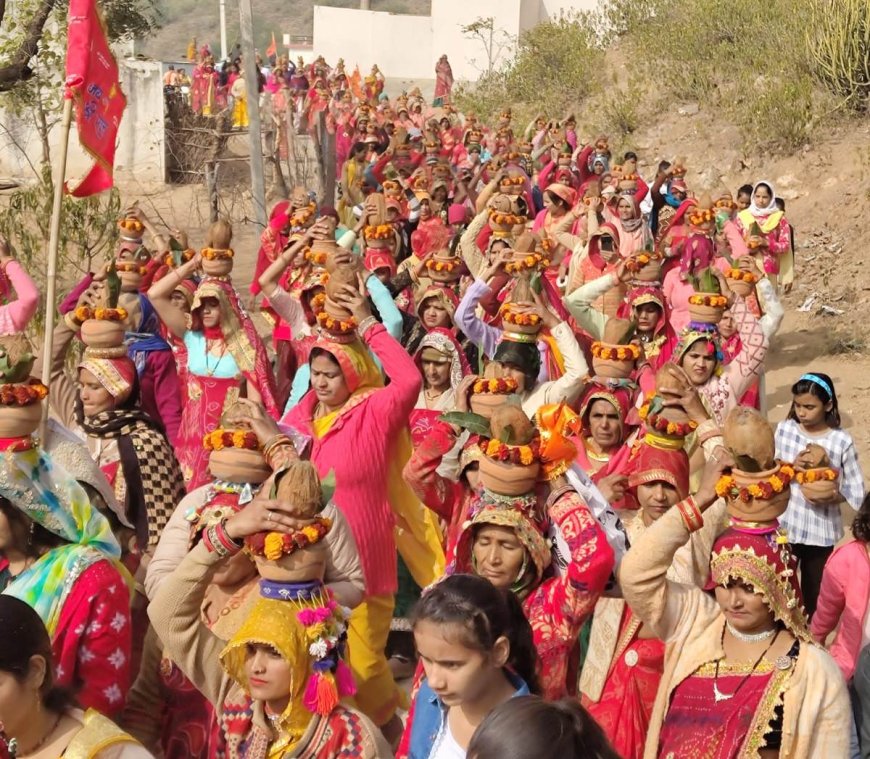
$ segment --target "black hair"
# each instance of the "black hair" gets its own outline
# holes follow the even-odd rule
[[[572,699],[550,702],[536,696],[523,696],[509,699],[491,711],[476,729],[468,746],[467,755],[470,759],[525,759],[529,757],[546,755],[555,759],[619,759],[602,729],[580,703]]]
[[[753,188],[752,184],[744,184],[738,188],[737,196],[741,195],[745,195],[752,196]]]
[[[20,683],[24,681],[28,675],[31,657],[40,656],[45,660],[46,672],[40,691],[42,707],[55,712],[62,712],[76,703],[70,691],[55,685],[51,639],[42,620],[35,610],[25,602],[10,595],[0,595],[0,628],[3,632],[4,641],[0,649],[0,671],[8,672]]]
[[[660,172],[665,172],[671,165],[670,161],[665,160],[659,161],[658,170]]]
[[[531,627],[519,601],[513,593],[499,589],[483,578],[469,573],[448,576],[425,593],[412,612],[412,627],[425,620],[437,625],[452,625],[462,630],[461,645],[483,652],[491,651],[497,640],[503,636],[509,640],[510,648],[507,666],[525,681],[531,692],[540,692],[536,671],[537,657]]]
[[[30,518],[6,498],[0,496],[0,511],[8,522],[15,548],[29,558],[38,558],[43,552],[66,544],[68,541],[52,532]]]
[[[526,379],[526,390],[529,391],[535,386],[541,367],[540,353],[535,343],[521,343],[509,340],[502,340],[497,347],[493,360],[503,364],[511,364],[520,368]]]
[[[571,208],[570,204],[565,200],[553,192],[548,190],[546,192],[552,202],[567,211]]]
[[[357,154],[361,151],[368,151],[365,143],[361,141],[353,142],[350,153],[352,156]]]
[[[772,198],[774,197],[774,193],[773,189],[769,183],[763,181],[757,183],[753,189],[753,191],[760,187],[765,187],[768,191]]]
[[[332,362],[336,366],[341,370],[341,365],[334,355],[325,349],[320,347],[313,347],[309,354],[309,366],[315,358],[322,357],[326,358]]]
[[[785,212],[785,200],[778,196],[775,199],[775,203],[779,210],[783,212]]]
[[[793,396],[809,394],[819,399],[823,405],[831,404],[831,411],[826,411],[825,420],[829,427],[836,429],[841,427],[841,421],[835,387],[830,376],[820,372],[811,372],[804,375],[792,386],[791,391]],[[793,401],[788,416],[790,420],[798,421]],[[807,378],[811,376],[817,378],[820,382]]]
[[[623,162],[631,160],[637,161],[639,156],[633,151],[627,151],[624,155]]]
[[[865,543],[870,542],[870,492],[865,497],[859,510],[851,526],[852,532],[855,539]]]

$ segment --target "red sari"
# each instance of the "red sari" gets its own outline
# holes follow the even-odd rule
[[[583,705],[604,730],[617,753],[624,759],[642,759],[652,710],[663,669],[665,645],[659,639],[642,639],[637,636],[642,623],[626,605],[623,613],[615,652],[600,699],[596,703],[584,695],[581,700]]]

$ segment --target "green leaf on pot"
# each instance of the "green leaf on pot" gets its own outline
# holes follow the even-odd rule
[[[712,267],[707,267],[699,273],[698,281],[699,283],[699,292],[710,293],[719,293],[720,288],[718,279],[713,272]]]
[[[492,434],[489,420],[478,414],[471,412],[466,412],[452,411],[443,413],[439,418],[440,421],[465,429],[474,434],[489,438]]]

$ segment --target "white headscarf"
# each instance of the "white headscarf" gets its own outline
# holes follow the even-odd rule
[[[767,216],[779,210],[776,204],[776,193],[773,183],[767,180],[761,180],[754,185],[752,190],[751,203],[748,209],[752,215],[756,217],[761,216]],[[759,208],[755,202],[755,194],[757,189],[760,185],[764,185],[769,188],[771,197],[769,205],[765,208]]]

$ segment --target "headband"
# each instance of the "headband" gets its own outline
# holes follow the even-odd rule
[[[799,381],[808,381],[817,385],[826,391],[830,399],[834,398],[833,390],[830,384],[815,374],[809,373],[802,375],[799,379]]]

